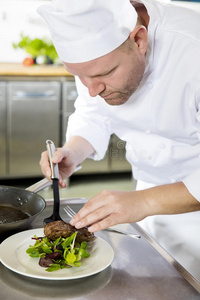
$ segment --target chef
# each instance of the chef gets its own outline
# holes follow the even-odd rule
[[[133,176],[137,181],[137,191],[103,191],[90,199],[75,217],[71,220],[71,224],[79,228],[88,225],[92,233],[115,224],[137,222],[179,261],[187,261],[187,268],[199,268],[200,236],[200,87],[200,15],[187,9],[149,0],[133,2],[128,0],[53,0],[50,4],[39,7],[38,12],[46,20],[56,49],[67,70],[75,76],[78,94],[75,105],[76,111],[69,119],[66,144],[55,152],[53,163],[59,163],[60,177],[59,183],[62,188],[66,186],[64,179],[70,176],[77,165],[81,163],[87,158],[101,160],[105,155],[110,137],[114,133],[126,143],[126,157],[132,167]],[[43,174],[50,180],[51,173],[47,153],[43,152],[40,163]]]

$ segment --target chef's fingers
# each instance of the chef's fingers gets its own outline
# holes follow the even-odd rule
[[[63,148],[57,148],[52,158],[52,162],[55,164],[57,164],[61,163],[62,161],[65,157],[65,155],[62,149]],[[61,188],[65,188],[67,186],[66,182],[65,182],[63,177],[62,174],[63,173],[59,165],[58,165],[59,167],[59,185]]]
[[[103,192],[100,193],[93,197],[89,200],[88,201],[71,220],[70,223],[71,225],[75,226],[76,223],[80,221],[80,220],[84,218],[89,214],[93,212],[99,208],[104,205],[104,198],[102,196]]]
[[[104,229],[111,226],[122,223],[129,223],[141,221],[141,220],[150,215],[149,207],[148,203],[143,198],[143,194],[140,190],[139,192],[133,191],[104,191],[91,198],[83,207],[74,217],[70,222],[70,224],[78,228],[90,225],[93,225],[88,228],[93,232]]]
[[[74,217],[70,222],[70,224],[78,228],[79,228],[90,225],[94,223],[99,221],[99,220],[107,218],[111,213],[115,213],[119,210],[119,206],[121,206],[121,201],[119,202],[117,201],[116,196],[116,192],[114,191],[105,190],[90,199],[83,207]],[[110,227],[112,225],[106,224]]]
[[[120,215],[112,213],[114,214],[112,214],[105,218],[95,223],[88,227],[88,231],[92,232],[96,232],[107,228],[111,226],[113,226],[119,224],[119,216]]]
[[[103,228],[99,227],[98,224],[101,220],[106,220],[108,221],[112,219],[107,218],[113,213],[113,208],[111,205],[107,205],[102,207],[101,207],[90,213],[83,218],[75,224],[75,227],[78,229],[92,224],[96,224],[94,225],[97,231],[103,229]],[[107,223],[106,221],[105,222],[104,226],[106,226],[105,228],[111,226],[111,223]]]
[[[50,182],[52,181],[51,178],[51,173],[52,173],[49,161],[49,156],[47,151],[43,151],[45,152],[42,152],[41,157],[39,164],[40,164],[41,170],[44,175]],[[66,186],[66,182],[62,180],[64,179],[62,177],[60,174],[59,179],[59,186],[63,188],[67,187]]]
[[[60,163],[63,159],[65,156],[65,154],[62,148],[57,148],[52,158],[52,162],[55,164]]]
[[[61,175],[59,175],[59,186],[62,188],[68,187],[67,186],[66,182],[62,179]]]

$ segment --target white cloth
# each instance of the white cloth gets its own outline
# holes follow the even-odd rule
[[[122,44],[128,37],[130,33],[135,27],[137,20],[137,14],[135,10],[128,0],[63,0],[53,0],[51,3],[40,6],[37,10],[40,15],[44,18],[47,23],[53,42],[59,56],[64,62],[73,63],[77,63],[91,60],[104,55],[112,51]]]
[[[96,151],[94,159],[102,159],[106,151],[110,136],[113,133],[126,142],[127,158],[132,166],[134,178],[152,185],[158,185],[183,181],[192,195],[200,202],[200,29],[200,15],[187,9],[147,0],[143,2],[147,9],[150,16],[150,23],[148,28],[149,46],[147,55],[148,59],[144,77],[138,89],[125,104],[118,106],[109,106],[101,97],[91,98],[88,93],[87,88],[82,85],[80,81],[76,79],[79,96],[76,102],[76,111],[70,118],[67,134],[67,139],[72,135],[79,135],[84,137],[92,144]],[[158,239],[161,245],[169,245],[168,250],[177,260],[181,259],[181,250],[177,248],[177,244],[182,245],[188,250],[184,252],[188,259],[186,263],[189,270],[190,260],[199,267],[200,245],[198,241],[200,224],[199,212],[189,214],[170,216],[161,216],[150,217],[145,220],[149,234]],[[189,243],[183,233],[186,229],[191,234]],[[170,236],[165,233],[170,230]]]

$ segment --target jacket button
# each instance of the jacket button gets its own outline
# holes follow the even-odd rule
[[[151,90],[153,87],[153,83],[152,82],[148,82],[147,85]]]

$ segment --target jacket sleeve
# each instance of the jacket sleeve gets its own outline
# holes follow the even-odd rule
[[[109,128],[109,119],[106,114],[107,109],[106,108],[107,104],[105,102],[100,96],[94,97],[90,97],[87,89],[81,82],[78,78],[75,78],[78,93],[78,97],[75,102],[75,111],[69,118],[67,129],[66,138],[67,142],[71,136],[80,136],[84,138],[92,145],[95,150],[95,154],[89,158],[96,160],[102,160],[107,150],[111,134]]]
[[[192,196],[198,200],[199,202],[200,200],[200,169],[197,169],[191,173],[186,177],[183,180],[183,182]]]

